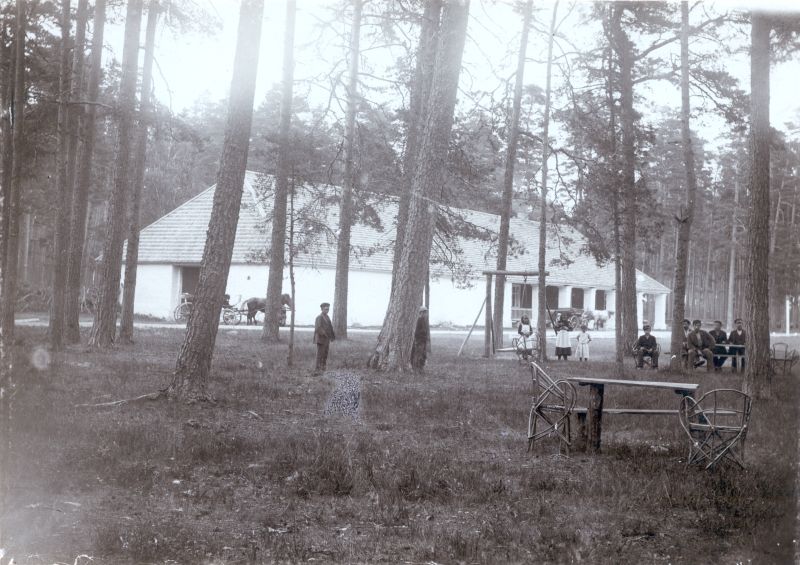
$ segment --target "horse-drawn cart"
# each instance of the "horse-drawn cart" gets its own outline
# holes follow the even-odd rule
[[[226,294],[224,300],[221,311],[221,322],[226,325],[238,325],[245,317],[248,325],[257,325],[256,317],[259,312],[265,313],[266,300],[259,298],[251,298],[234,305],[230,305],[230,296]],[[180,300],[173,313],[173,317],[176,322],[183,323],[187,322],[193,306],[193,295],[189,293],[181,293]],[[281,300],[281,306],[279,326],[287,326],[287,312],[291,310],[291,300],[289,295],[282,295]]]

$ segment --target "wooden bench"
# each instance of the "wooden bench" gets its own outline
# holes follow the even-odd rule
[[[699,387],[699,384],[655,381],[642,381],[623,379],[611,379],[587,377],[567,377],[567,380],[582,386],[590,386],[589,406],[584,411],[580,409],[574,409],[579,422],[579,436],[586,437],[586,450],[599,452],[601,441],[603,411],[612,414],[634,414],[650,416],[663,415],[677,415],[679,410],[632,408],[617,408],[607,409],[603,408],[605,385],[645,388],[652,390],[670,390],[682,396],[693,396]]]

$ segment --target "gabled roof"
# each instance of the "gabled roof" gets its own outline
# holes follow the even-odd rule
[[[142,230],[140,237],[139,262],[190,265],[201,262],[216,186],[212,186]],[[332,186],[296,187],[295,210],[313,219],[296,228],[308,231],[305,248],[295,259],[296,264],[318,268],[336,268],[336,233],[339,222],[337,199],[340,188]],[[584,252],[585,238],[575,230],[562,226],[548,226],[547,250],[548,284],[614,289],[614,268],[612,263],[600,264]],[[233,263],[265,263],[263,259],[270,240],[269,225],[272,177],[247,171],[232,259]],[[351,269],[390,272],[392,268],[397,199],[376,197],[368,202],[374,214],[371,223],[357,222],[351,230]],[[479,239],[460,236],[438,238],[437,252],[460,264],[462,274],[480,276],[481,271],[496,268],[496,242],[500,216],[464,209],[447,208],[447,215],[485,235]],[[510,235],[519,244],[518,252],[508,257],[507,269],[515,271],[536,271],[538,262],[539,223],[521,218],[511,218]],[[637,288],[639,292],[667,293],[670,289],[637,270]],[[432,258],[434,276],[450,276],[450,271]]]

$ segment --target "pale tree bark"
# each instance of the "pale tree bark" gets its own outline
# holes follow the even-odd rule
[[[63,346],[64,296],[66,280],[69,226],[70,220],[68,212],[71,199],[71,189],[68,176],[68,161],[69,145],[68,122],[70,112],[75,113],[69,109],[72,73],[70,56],[71,4],[70,0],[61,0],[60,29],[61,33],[60,46],[59,95],[57,126],[57,135],[58,141],[56,165],[57,173],[58,206],[53,221],[55,225],[53,273],[52,278],[52,303],[49,322],[49,334],[50,348],[59,352]]]
[[[151,0],[148,10],[143,63],[137,138],[130,206],[123,290],[122,313],[119,335],[120,343],[133,343],[134,309],[139,243],[141,196],[145,180],[148,127],[151,120],[152,105],[151,98],[155,36],[160,11],[159,0]]]
[[[444,4],[439,42],[416,165],[413,175],[411,198],[405,235],[395,289],[375,351],[369,365],[385,370],[390,369],[409,370],[411,346],[428,267],[437,206],[433,198],[439,192],[444,181],[449,140],[452,126],[469,10],[469,2],[453,0]]]
[[[295,227],[295,220],[294,203],[295,195],[294,184],[292,184],[289,199],[289,236],[288,248],[289,256],[288,261],[290,285],[290,294],[293,306],[290,312],[289,329],[289,339],[287,355],[287,366],[292,367],[294,363],[294,357],[296,310],[294,306],[296,303],[296,285],[294,265],[295,251],[294,243]]]
[[[739,184],[738,167],[735,172],[734,189],[734,200],[731,215],[730,246],[730,251],[728,271],[728,285],[726,311],[726,320],[728,328],[733,328],[735,317],[734,311],[736,279],[737,241],[737,221],[739,202]]]
[[[549,130],[551,95],[552,56],[558,5],[558,0],[553,4],[553,10],[548,43],[548,52],[546,76],[545,106],[544,110],[543,127],[540,196],[540,208],[539,231],[537,292],[538,296],[537,321],[537,333],[539,357],[542,361],[547,359],[546,344],[547,346],[546,331],[547,316],[546,311],[546,286],[547,210],[546,199],[547,191],[549,152]],[[498,304],[495,300],[495,309]]]
[[[355,158],[356,121],[358,109],[358,82],[360,47],[360,35],[362,8],[362,0],[353,0],[353,11],[350,41],[347,98],[347,107],[345,123],[344,142],[345,164],[340,209],[332,322],[336,335],[341,339],[347,339],[347,311],[351,232],[354,219],[353,193],[356,181]]]
[[[287,0],[284,39],[282,92],[280,112],[280,129],[272,223],[269,268],[264,323],[261,337],[266,341],[277,341],[279,337],[280,312],[282,308],[281,300],[285,257],[286,220],[287,200],[291,162],[290,134],[292,109],[294,65],[294,40],[296,13],[296,0]],[[292,312],[295,303],[292,301]]]
[[[621,285],[618,289],[617,298],[617,323],[622,322],[622,336],[623,344],[628,344],[637,338],[638,328],[637,317],[636,268],[636,225],[637,205],[635,177],[635,113],[633,105],[633,45],[621,24],[621,20],[625,5],[614,5],[614,14],[612,18],[612,32],[614,47],[618,57],[620,83],[619,87],[620,99],[621,149],[622,153],[621,170],[621,213],[622,217],[621,242]]]
[[[748,182],[751,204],[748,213],[748,255],[746,261],[746,273],[745,300],[747,307],[747,315],[745,319],[747,359],[745,378],[745,392],[766,395],[770,394],[769,277],[770,159],[770,118],[769,111],[770,89],[770,25],[767,15],[753,11],[751,15],[751,97],[750,160]]]
[[[3,455],[0,459],[0,520],[4,520],[8,508],[7,499],[9,488],[7,466],[12,459],[10,456],[12,448],[11,436],[13,401],[16,391],[16,384],[13,371],[13,357],[8,348],[12,336],[6,332],[5,324],[0,324],[0,451]],[[3,123],[14,127],[11,139],[13,151],[12,176],[11,182],[18,185],[21,165],[19,155],[24,140],[23,123],[24,93],[26,0],[17,0],[14,57],[14,84],[12,108],[13,113],[10,123]],[[6,280],[6,270],[4,261],[0,260],[0,300],[3,304],[15,302],[8,299]],[[4,189],[0,194],[0,221],[5,224],[7,217],[3,212],[10,203],[9,195]],[[8,540],[5,528],[0,528],[0,546],[7,547]],[[12,320],[11,327],[13,330],[13,317],[14,311],[12,306],[11,311]],[[5,226],[0,224],[0,233],[4,233]]]
[[[67,284],[65,296],[65,340],[70,343],[78,343],[80,339],[79,325],[81,284],[88,206],[89,193],[92,180],[92,165],[95,142],[95,129],[97,110],[96,103],[99,97],[99,86],[102,73],[102,57],[106,7],[106,0],[96,0],[95,4],[91,54],[90,58],[91,66],[89,73],[87,92],[88,105],[80,125],[80,135],[81,143],[76,170],[76,176],[71,205],[71,217],[67,274]],[[77,40],[73,65],[76,70],[75,76],[82,75],[84,52]]]
[[[532,0],[527,0],[523,7],[523,19],[518,56],[511,116],[508,125],[508,133],[502,192],[502,199],[496,268],[501,271],[506,269],[508,252],[511,213],[512,209],[514,178],[519,131],[519,125],[525,64],[532,11]],[[502,346],[503,340],[503,319],[506,277],[498,273],[495,280],[494,311],[494,329],[495,345]]]
[[[678,240],[676,252],[676,262],[673,293],[673,305],[670,350],[674,356],[671,368],[678,371],[682,366],[681,354],[684,337],[682,321],[685,317],[685,309],[688,257],[697,188],[694,151],[692,143],[690,124],[691,109],[690,105],[689,18],[688,2],[682,1],[681,9],[681,132],[683,151],[685,191],[685,208],[675,215],[678,225]]]
[[[6,247],[10,218],[10,199],[12,180],[13,156],[13,132],[11,116],[11,112],[0,112],[0,124],[2,124],[2,174],[0,178],[2,197],[6,200],[0,216],[0,269],[5,273]],[[2,25],[2,51],[3,63],[2,108],[10,108],[14,99],[14,88],[15,65],[14,42],[9,37],[10,22],[3,18]]]
[[[170,393],[179,398],[192,401],[208,399],[207,385],[223,299],[229,273],[242,196],[252,124],[254,95],[258,63],[264,4],[263,0],[242,0],[241,5],[225,135],[210,219],[197,287],[185,337],[178,356]]]
[[[394,249],[391,290],[393,294],[395,288],[402,250],[411,196],[411,187],[422,131],[424,112],[430,93],[430,88],[438,43],[438,34],[440,25],[442,6],[442,0],[425,0],[422,18],[419,41],[416,56],[415,73],[411,84],[405,149],[403,157],[403,190],[399,200]]]
[[[125,232],[127,203],[132,186],[136,99],[139,41],[142,13],[142,0],[129,0],[126,12],[121,81],[118,99],[118,133],[114,182],[108,208],[107,228],[104,241],[100,270],[99,297],[89,341],[90,346],[98,348],[111,347],[115,336],[122,261],[122,249]]]
[[[27,13],[25,0],[17,0],[14,60],[14,85],[12,106],[12,137],[13,157],[11,167],[11,183],[4,204],[9,207],[8,217],[8,229],[4,231],[7,236],[4,251],[4,269],[0,294],[4,299],[2,303],[2,317],[0,331],[8,344],[13,339],[17,276],[19,216],[22,178],[22,154],[25,143],[24,126],[24,114],[26,98],[25,71],[26,23]]]

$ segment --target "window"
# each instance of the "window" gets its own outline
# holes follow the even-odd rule
[[[559,288],[555,286],[546,286],[546,307],[552,310],[559,308]]]
[[[512,283],[512,290],[511,317],[512,325],[520,319],[522,315],[527,315],[532,318],[532,307],[533,285]]]
[[[584,289],[578,288],[573,288],[571,291],[571,307],[577,309],[584,309]]]
[[[595,300],[595,310],[606,310],[606,291],[602,290],[597,290]]]

